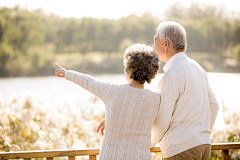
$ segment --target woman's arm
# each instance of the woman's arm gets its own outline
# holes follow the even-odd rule
[[[114,86],[114,84],[112,84],[98,80],[89,75],[85,74],[70,70],[66,70],[57,64],[55,65],[59,68],[57,70],[56,68],[55,74],[59,77],[64,77],[68,80],[72,81],[79,85],[85,89],[89,91],[100,98],[104,103],[106,103],[110,97],[111,94]]]

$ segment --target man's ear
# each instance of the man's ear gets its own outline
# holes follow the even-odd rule
[[[168,40],[164,40],[164,47],[166,52],[167,50],[167,49],[169,45],[169,41]]]

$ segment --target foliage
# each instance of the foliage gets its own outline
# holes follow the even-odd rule
[[[238,110],[231,111],[229,108],[230,107],[228,102],[224,101],[222,102],[223,112],[223,118],[225,125],[226,123],[226,128],[222,128],[221,130],[217,129],[213,130],[211,135],[212,143],[223,143],[240,142],[240,111]],[[233,160],[240,160],[240,151],[238,150],[229,150],[230,158]],[[221,152],[219,151],[212,151],[212,159],[217,159],[217,158],[221,159]]]
[[[240,42],[239,44],[233,47],[232,50],[232,54],[233,58],[239,61],[240,61]]]
[[[70,106],[68,102],[65,102],[61,105],[56,104],[53,106],[44,106],[38,103],[32,94],[28,92],[21,96],[23,97],[13,96],[11,105],[6,105],[0,95],[0,151],[36,150],[76,148],[99,147],[102,139],[101,135],[95,133],[98,124],[104,117],[103,110],[97,110],[102,105],[97,97],[93,96],[88,99],[88,102],[81,105],[74,106]],[[227,128],[220,130],[216,129],[212,131],[211,137],[212,143],[217,143],[240,142],[240,112],[236,110],[231,112],[227,107],[229,105],[225,102],[222,103],[223,111],[223,118]],[[239,150],[230,150],[230,156],[232,160],[240,160],[240,154]],[[211,158],[213,160],[217,160],[221,159],[221,150],[212,151]],[[153,159],[161,159],[161,153],[153,153]]]
[[[102,136],[96,133],[97,126],[103,118],[103,112],[94,113],[93,110],[96,106],[99,107],[99,100],[95,97],[91,97],[86,105],[90,106],[90,112],[80,110],[80,108],[85,106],[77,106],[75,109],[74,106],[70,106],[67,102],[62,105],[64,106],[45,106],[38,104],[34,96],[30,93],[25,93],[22,98],[17,97],[19,96],[14,96],[12,100],[12,105],[6,106],[3,100],[0,96],[0,151],[32,150],[53,149],[76,148],[99,147],[100,141],[102,140]]]
[[[118,52],[122,53],[126,47],[133,43],[140,43],[153,44],[153,37],[156,31],[155,30],[160,21],[147,12],[140,17],[133,15],[115,20],[103,19],[98,19],[85,17],[81,19],[71,18],[61,18],[55,15],[45,15],[41,10],[29,11],[17,6],[13,8],[0,8],[0,77],[13,76],[23,76],[48,75],[54,71],[54,63],[56,60],[56,55],[60,53],[77,53],[84,56],[86,53],[93,52],[109,53],[114,52]],[[208,71],[216,71],[219,67],[223,71],[231,71],[231,69],[222,66],[226,58],[235,59],[237,62],[234,71],[240,71],[239,59],[240,29],[240,18],[239,14],[226,16],[230,14],[223,6],[219,6],[192,4],[188,7],[176,3],[169,8],[165,14],[166,20],[173,20],[178,22],[184,26],[188,35],[188,52],[192,52],[211,53],[208,58],[215,54],[217,58],[213,60],[214,67]]]

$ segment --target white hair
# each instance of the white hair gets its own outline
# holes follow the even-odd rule
[[[170,21],[165,21],[160,23],[157,28],[157,35],[158,35],[161,42],[165,41],[163,40],[168,40],[170,43],[173,49],[177,50],[181,49],[185,49],[186,52],[187,46],[187,38],[185,28],[184,30],[183,26],[176,22]]]

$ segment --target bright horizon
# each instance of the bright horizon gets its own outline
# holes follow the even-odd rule
[[[164,18],[163,14],[172,4],[178,2],[177,0],[169,0],[164,2],[157,0],[150,0],[146,1],[132,0],[128,1],[128,0],[117,1],[109,0],[90,0],[86,1],[80,0],[76,1],[72,0],[64,1],[54,1],[44,0],[40,1],[26,0],[8,0],[0,2],[0,7],[13,7],[19,5],[21,8],[25,8],[29,10],[35,10],[40,8],[47,14],[52,14],[52,13],[61,17],[68,18],[72,17],[77,18],[88,17],[97,18],[118,19],[133,14],[139,16],[146,12],[151,13],[154,17],[158,17],[160,19]],[[214,5],[219,7],[223,6],[229,11],[240,12],[240,1],[232,0],[185,0],[181,2],[184,6],[188,6],[193,3],[196,3],[209,5]]]

